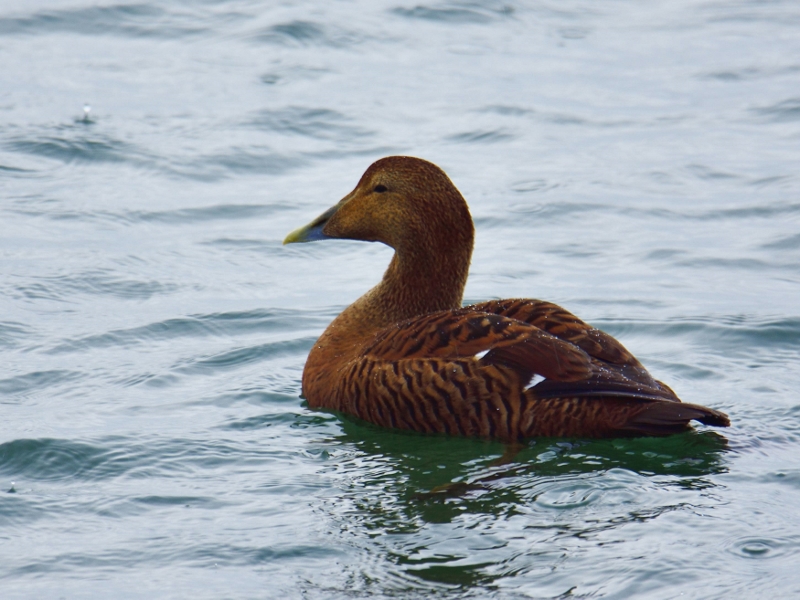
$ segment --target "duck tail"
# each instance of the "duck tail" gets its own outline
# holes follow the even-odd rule
[[[690,421],[695,420],[707,425],[722,427],[730,427],[730,420],[725,413],[699,405],[677,402],[654,402],[648,404],[629,419],[621,429],[624,433],[634,436],[665,436],[684,431],[690,428]]]

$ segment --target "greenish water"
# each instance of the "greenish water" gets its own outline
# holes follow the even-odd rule
[[[0,594],[4,598],[677,598],[788,598],[800,593],[800,392],[800,10],[794,2],[672,2],[654,6],[631,2],[265,2],[238,0],[97,3],[37,0],[0,3]],[[683,398],[728,412],[734,426],[655,440],[532,440],[513,464],[494,465],[505,449],[497,443],[398,433],[307,408],[299,396],[302,367],[311,344],[335,315],[378,280],[392,252],[374,244],[331,242],[282,247],[282,238],[348,193],[373,159],[390,154],[418,155],[442,165],[468,200],[477,226],[476,248],[465,301],[527,296],[555,301],[618,338]]]

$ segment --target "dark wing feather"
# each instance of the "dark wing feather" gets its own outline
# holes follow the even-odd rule
[[[531,299],[511,299],[490,301],[470,306],[469,310],[480,310],[504,316],[533,325],[580,348],[592,358],[592,374],[578,382],[548,379],[532,388],[539,398],[549,398],[575,396],[586,397],[620,397],[679,401],[673,391],[654,379],[632,354],[616,339],[602,331],[594,328],[559,306],[549,302]]]
[[[365,356],[392,361],[419,358],[441,358],[450,359],[471,357],[488,352],[480,361],[484,364],[502,364],[515,369],[528,378],[536,373],[548,378],[563,381],[579,381],[591,375],[593,366],[590,357],[578,347],[529,324],[502,316],[464,309],[430,314],[388,327],[377,334],[375,338],[361,353]]]
[[[578,397],[585,398],[606,398],[610,397],[646,400],[656,400],[674,402],[680,402],[672,391],[664,389],[659,386],[645,386],[638,382],[626,379],[618,374],[610,378],[593,377],[575,382],[564,382],[547,379],[530,388],[538,398]]]
[[[729,418],[724,413],[702,406],[685,403],[675,403],[656,402],[646,405],[642,410],[631,416],[623,426],[619,429],[620,433],[631,435],[665,436],[687,430],[689,421],[696,420],[704,424],[725,427],[730,425]]]
[[[470,310],[500,315],[530,324],[559,338],[574,344],[591,356],[607,363],[622,365],[641,365],[634,356],[618,341],[604,332],[594,328],[556,304],[534,299],[508,299],[483,302],[465,308]]]
[[[443,358],[448,359],[472,357],[486,351],[480,364],[505,366],[514,370],[524,383],[536,375],[546,378],[532,388],[538,398],[579,397],[625,397],[630,399],[679,401],[672,390],[656,381],[632,355],[614,338],[590,326],[557,305],[544,301],[517,299],[485,302],[458,310],[433,313],[391,326],[381,331],[363,351],[363,355],[376,359],[392,361],[422,358]]]

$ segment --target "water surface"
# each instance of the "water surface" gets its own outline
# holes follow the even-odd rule
[[[254,0],[107,2],[38,0],[0,3],[0,452],[0,586],[3,598],[671,598],[790,597],[800,592],[800,466],[800,8],[793,2],[491,2],[261,2]],[[418,155],[442,165],[468,200],[478,231],[466,302],[525,295],[556,301],[617,337],[684,399],[728,412],[734,427],[718,432],[706,428],[661,440],[532,440],[513,465],[491,466],[504,450],[498,443],[397,433],[308,409],[299,396],[302,367],[311,344],[335,315],[378,280],[392,253],[388,248],[351,241],[281,247],[282,237],[346,195],[372,160],[390,154]],[[429,493],[452,481],[452,494]]]

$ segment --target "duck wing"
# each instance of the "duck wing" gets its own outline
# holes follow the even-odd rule
[[[437,432],[509,440],[525,437],[524,420],[528,412],[529,398],[524,389],[534,374],[555,380],[578,382],[590,376],[593,370],[592,358],[581,349],[532,325],[499,315],[463,309],[429,314],[392,325],[378,332],[341,373],[334,403],[339,409],[379,425],[428,432]]]
[[[635,357],[618,341],[608,334],[591,326],[558,305],[544,301],[532,299],[511,299],[490,301],[471,306],[467,309],[501,315],[536,327],[579,348],[592,358],[592,374],[578,381],[567,381],[547,378],[533,388],[539,398],[550,398],[562,396],[603,397],[623,397],[680,402],[678,398],[668,386],[654,379]]]
[[[596,359],[612,364],[641,366],[638,360],[616,339],[602,331],[594,328],[563,308],[553,303],[534,299],[506,299],[482,302],[464,308],[468,310],[495,314],[530,324],[559,338],[574,344]]]
[[[362,350],[345,375],[345,410],[380,425],[423,431],[453,433],[511,440],[538,435],[608,436],[621,435],[663,435],[684,430],[692,419],[716,425],[727,425],[727,416],[708,408],[682,403],[669,388],[654,380],[641,365],[620,343],[553,304],[536,301],[518,301],[504,306],[499,301],[417,317],[382,329]],[[523,316],[524,320],[500,314],[500,310]]]
[[[394,325],[379,332],[370,344],[364,348],[363,355],[376,359],[395,361],[407,359],[447,359],[476,358],[484,365],[503,364],[527,372],[562,381],[581,381],[592,373],[591,357],[576,345],[555,336],[533,325],[501,315],[466,309],[428,314]]]
[[[560,381],[547,378],[529,389],[540,400],[562,400],[562,405],[573,404],[576,400],[605,398],[616,403],[620,400],[641,400],[646,402],[634,412],[620,408],[617,412],[630,414],[623,422],[615,427],[618,433],[629,435],[664,435],[684,430],[690,420],[697,420],[705,424],[726,427],[730,425],[729,418],[724,413],[699,405],[683,403],[667,385],[653,378],[635,357],[618,341],[608,334],[591,326],[563,308],[550,302],[533,299],[506,299],[489,301],[473,305],[466,308],[505,316],[533,325],[584,350],[592,358],[592,375],[579,381]]]

